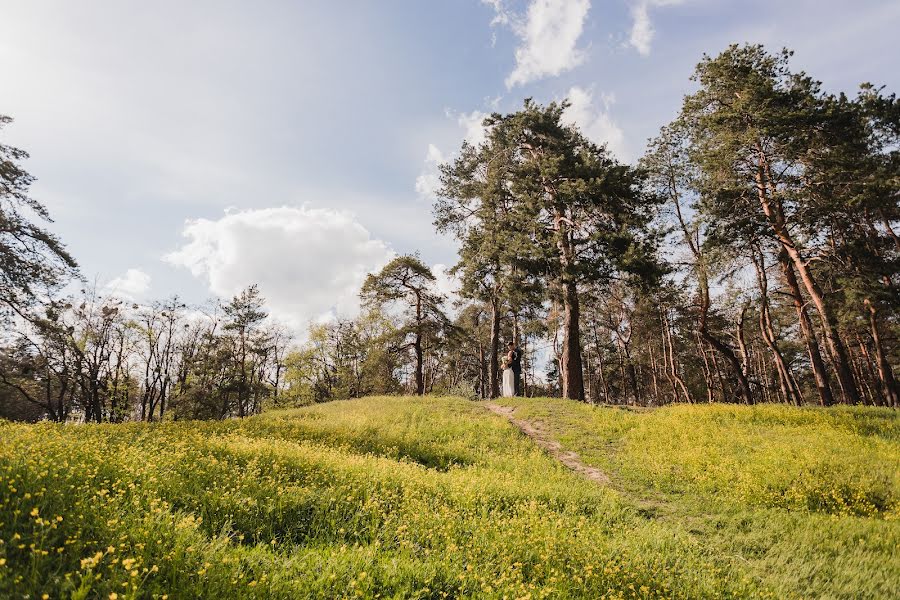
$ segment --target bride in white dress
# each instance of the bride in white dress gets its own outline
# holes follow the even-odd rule
[[[515,397],[515,391],[514,372],[510,366],[511,362],[511,356],[506,356],[503,363],[502,382],[502,397]]]

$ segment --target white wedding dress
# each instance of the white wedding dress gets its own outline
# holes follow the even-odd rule
[[[510,368],[503,369],[502,378],[502,397],[515,397],[514,371]]]

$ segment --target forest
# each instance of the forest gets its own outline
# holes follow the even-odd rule
[[[524,350],[526,396],[560,396],[593,403],[653,406],[676,403],[900,406],[896,373],[900,359],[900,100],[883,88],[866,82],[855,94],[826,92],[812,75],[792,69],[790,50],[772,52],[759,45],[731,46],[717,56],[703,56],[692,77],[694,90],[635,164],[624,164],[561,118],[567,102],[538,103],[528,99],[517,113],[491,115],[484,121],[485,141],[475,146],[465,142],[441,169],[441,188],[433,209],[435,229],[459,241],[459,257],[452,271],[461,287],[453,300],[438,292],[434,272],[417,254],[401,254],[362,283],[360,315],[312,325],[302,340],[269,318],[262,293],[253,284],[229,301],[190,307],[176,296],[144,305],[106,295],[86,281],[64,243],[50,231],[50,214],[29,192],[33,179],[25,169],[26,151],[0,143],[0,298],[5,331],[0,341],[0,417],[13,420],[108,421],[244,417],[262,410],[379,394],[444,394],[489,399],[499,395],[499,358],[508,340]]]

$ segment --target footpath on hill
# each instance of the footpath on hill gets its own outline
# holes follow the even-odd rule
[[[896,552],[900,539],[897,517],[898,480],[896,469],[900,431],[896,412],[869,407],[803,408],[779,406],[681,405],[638,411],[596,406],[560,399],[503,398],[479,404],[508,421],[554,459],[584,478],[613,490],[650,525],[662,526],[687,537],[700,553],[716,561],[722,573],[739,573],[778,598],[894,598],[900,577],[900,561]],[[657,547],[649,555],[661,555]]]
[[[555,459],[571,470],[589,480],[605,485],[610,483],[610,479],[607,474],[595,467],[585,464],[576,452],[564,449],[560,443],[552,439],[547,431],[542,427],[540,423],[514,417],[514,408],[497,404],[489,401],[484,406],[496,414],[505,418]]]

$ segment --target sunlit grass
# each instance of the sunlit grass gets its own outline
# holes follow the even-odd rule
[[[456,399],[368,398],[218,423],[183,423],[74,426],[1,424],[0,434],[0,596],[65,598],[234,598],[403,597],[530,598],[775,597],[763,581],[707,552],[681,525],[648,519],[622,494],[581,480],[550,459],[508,424],[476,404]]]
[[[615,488],[622,490],[655,521],[685,526],[695,539],[723,562],[746,566],[754,577],[782,595],[795,594],[808,597],[893,598],[900,582],[900,507],[900,417],[894,410],[853,407],[799,409],[785,406],[681,405],[646,411],[599,407],[553,399],[504,400],[516,408],[516,416],[538,422],[566,447],[578,451],[584,460],[611,473]]]

